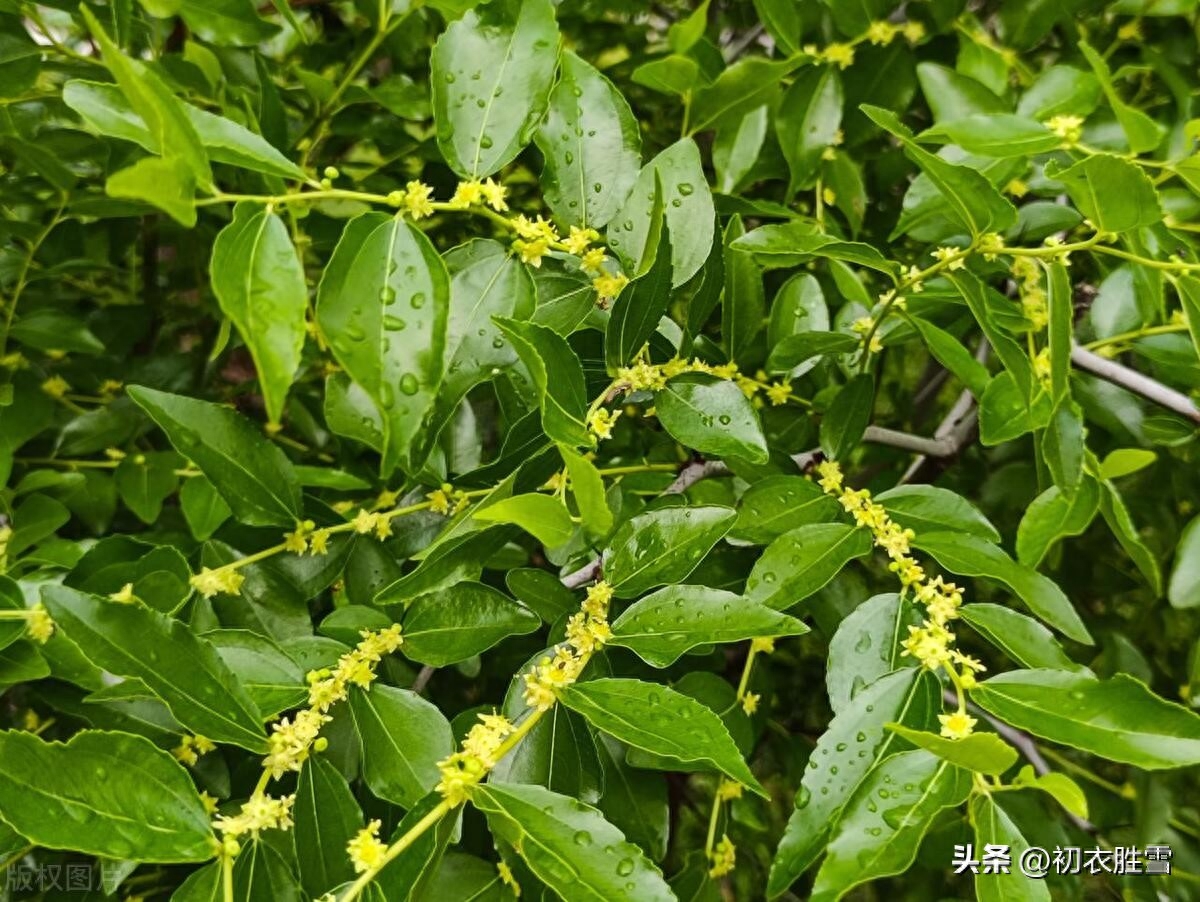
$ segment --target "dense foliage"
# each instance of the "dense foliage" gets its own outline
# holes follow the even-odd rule
[[[1198,454],[1200,177],[1196,0],[856,0],[613,0],[358,0],[254,4],[249,0],[0,0],[0,855],[13,896],[57,898],[74,866],[98,899],[341,900],[841,898],[1200,898],[1200,715]],[[1114,848],[1171,845],[1173,875],[1020,875],[1014,857],[1028,846]],[[954,846],[1009,846],[1013,874],[952,873]]]

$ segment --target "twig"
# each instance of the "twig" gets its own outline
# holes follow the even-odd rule
[[[1128,390],[1190,420],[1200,425],[1200,409],[1184,394],[1168,387],[1157,381],[1117,362],[1104,358],[1076,344],[1071,350],[1071,361],[1074,366],[1099,378]]]
[[[433,666],[426,665],[422,667],[410,688],[412,692],[419,695],[424,691],[436,670]]]
[[[876,426],[868,426],[863,439],[871,443],[884,445],[933,457],[944,457],[951,456],[959,450],[954,444],[950,437],[940,437],[930,438]]]

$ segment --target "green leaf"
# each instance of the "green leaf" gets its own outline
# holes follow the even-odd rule
[[[188,773],[173,757],[144,738],[124,733],[86,730],[75,733],[67,743],[47,742],[30,732],[11,730],[0,732],[0,804],[6,821],[31,843],[50,849],[66,849],[109,858],[164,863],[205,861],[214,856],[215,841],[209,816]]]
[[[681,97],[688,95],[701,80],[700,68],[692,58],[676,54],[672,54],[664,58],[652,60],[637,67],[631,75],[631,80],[635,83],[649,88],[660,93],[677,95]]]
[[[895,266],[870,244],[854,242],[815,232],[812,225],[802,222],[790,222],[782,224],[760,226],[734,241],[730,247],[752,253],[765,268],[773,268],[797,266],[817,258],[837,260],[864,266],[889,275],[894,272]]]
[[[914,316],[910,320],[920,333],[932,356],[952,373],[977,397],[983,394],[991,377],[987,369],[965,348],[960,340],[924,319]]]
[[[608,243],[619,256],[626,272],[637,272],[654,232],[655,181],[662,184],[662,206],[671,237],[671,284],[677,288],[696,274],[709,256],[714,234],[715,209],[698,148],[692,138],[684,138],[664,150],[643,167],[621,210],[608,225]]]
[[[948,739],[936,733],[916,730],[894,723],[885,726],[912,744],[931,753],[941,759],[962,768],[987,775],[999,776],[1013,766],[1019,758],[1018,751],[994,733],[978,732],[961,739]]]
[[[267,750],[261,714],[246,690],[209,642],[196,636],[184,623],[135,603],[121,604],[61,586],[48,585],[43,589],[43,600],[54,621],[71,640],[77,644],[91,662],[112,674],[140,680],[152,693],[163,701],[182,725],[216,742],[226,742],[257,752]]]
[[[603,479],[595,465],[587,458],[565,445],[558,445],[559,451],[563,459],[569,479],[570,486],[584,526],[591,535],[601,537],[606,535],[611,531],[613,524],[613,514],[608,504]]]
[[[1014,861],[1019,861],[1030,845],[1012,820],[993,796],[980,793],[970,799],[970,819],[974,829],[975,848],[981,850],[994,846],[1004,846]],[[981,902],[1048,902],[1052,897],[1046,881],[1026,876],[1019,867],[1008,873],[978,873],[975,877],[976,898]]]
[[[292,868],[281,852],[263,839],[256,837],[240,852],[233,866],[233,897],[246,902],[303,902],[303,897]]]
[[[1047,166],[1046,176],[1062,182],[1076,207],[1100,231],[1118,233],[1158,223],[1163,216],[1158,194],[1153,183],[1142,168],[1112,154],[1093,154],[1065,169]],[[1122,191],[1111,191],[1111,185],[1122,185]]]
[[[527,634],[537,629],[542,622],[535,614],[495,589],[476,582],[463,581],[448,589],[418,597],[409,605],[403,621],[404,637],[403,654],[410,659],[431,666],[439,667],[460,662],[485,651],[509,636]]]
[[[257,44],[270,38],[277,33],[278,27],[259,19],[251,0],[180,0],[173,5],[172,15],[177,11],[192,31],[205,40],[214,43],[247,46]]]
[[[888,593],[875,596],[861,603],[842,620],[830,641],[825,681],[831,707],[836,715],[847,707],[858,692],[877,679],[898,669],[916,666],[914,658],[902,656],[902,640],[908,637],[908,626],[920,626],[923,617],[917,606],[910,600],[901,600],[897,593]]]
[[[1200,279],[1185,274],[1180,276],[1176,284],[1177,291],[1187,322],[1190,335],[1194,346],[1200,355]]]
[[[146,157],[108,177],[105,184],[106,193],[113,197],[145,201],[161,209],[186,228],[195,227],[197,216],[194,200],[196,185],[191,172],[178,158]]]
[[[919,749],[897,754],[882,762],[859,787],[839,822],[813,886],[812,902],[832,902],[853,887],[877,878],[906,871],[915,859],[922,840],[941,811],[961,805],[971,792],[972,782],[970,773]]]
[[[693,134],[710,129],[735,112],[754,108],[770,98],[780,80],[800,64],[800,59],[769,60],[762,57],[751,56],[736,61],[722,72],[713,83],[696,91],[691,103],[687,134]]]
[[[1200,606],[1200,517],[1195,517],[1182,530],[1175,552],[1174,561],[1168,583],[1167,596],[1171,605],[1176,608],[1187,608]]]
[[[625,98],[604,75],[572,52],[566,50],[562,56],[559,79],[550,98],[548,111],[534,138],[545,159],[541,180],[548,204],[558,220],[564,224],[599,229],[606,225],[617,213],[637,179],[641,161],[641,142],[638,124]]]
[[[734,382],[702,374],[685,374],[671,379],[664,388],[655,393],[655,409],[663,428],[685,447],[710,456],[742,458],[752,463],[765,463],[768,458],[768,447],[757,413],[744,393]]]
[[[925,670],[905,669],[883,676],[857,693],[846,708],[835,716],[811,753],[785,832],[771,866],[766,895],[771,898],[779,896],[809,868],[825,848],[831,832],[842,811],[861,784],[898,745],[895,734],[885,729],[887,723],[898,722],[918,728],[932,726],[941,707],[940,688],[935,678]]]
[[[282,154],[264,138],[229,119],[206,111],[187,103],[181,103],[183,110],[212,161],[285,178],[303,178],[303,170]],[[152,152],[158,149],[150,130],[116,85],[73,79],[63,86],[63,101],[94,129],[102,134],[133,142]]]
[[[763,326],[766,305],[764,295],[762,272],[749,252],[733,250],[731,243],[745,233],[740,216],[736,215],[730,219],[724,234],[725,249],[723,253],[724,289],[721,302],[722,316],[722,339],[727,359],[731,361],[744,360]]]
[[[686,652],[696,647],[760,637],[772,638],[805,634],[809,629],[800,621],[726,591],[699,586],[668,586],[630,605],[613,623],[611,644],[629,648],[650,664],[660,668],[670,666]]]
[[[385,866],[374,881],[383,899],[410,902],[420,899],[441,897],[427,894],[436,869],[440,865],[447,846],[458,832],[460,821],[456,816],[442,816],[431,829],[422,833],[402,852]],[[406,835],[442,802],[441,794],[432,792],[407,811],[392,834],[390,842],[394,843]]]
[[[207,477],[197,476],[185,480],[179,494],[181,508],[193,536],[198,541],[206,540],[228,519],[232,512],[229,506]]]
[[[717,770],[763,797],[769,796],[751,773],[735,743],[717,714],[692,698],[668,687],[633,679],[606,678],[577,683],[566,688],[561,695],[562,704],[584,716],[596,728],[633,747],[689,765],[699,764]]]
[[[1159,561],[1142,539],[1129,513],[1119,492],[1111,481],[1105,480],[1101,485],[1100,510],[1107,525],[1148,583],[1155,596],[1159,597],[1162,593],[1162,579]]]
[[[1007,111],[1004,101],[977,80],[945,66],[930,62],[923,62],[916,65],[917,75],[924,95],[939,126],[944,122],[960,119],[973,115],[983,118],[1002,115]]]
[[[943,532],[918,535],[913,543],[934,557],[941,566],[955,574],[996,579],[1011,588],[1031,610],[1051,626],[1078,642],[1093,644],[1089,632],[1065,593],[1050,579],[1015,562],[999,547],[974,536],[958,533]]]
[[[1036,775],[1031,765],[1026,765],[1011,782],[1015,786],[1025,786],[1041,790],[1055,799],[1064,810],[1084,819],[1088,818],[1088,804],[1086,795],[1076,782],[1062,773],[1054,772]]]
[[[849,561],[869,554],[873,545],[870,535],[866,530],[839,523],[819,523],[801,526],[780,536],[769,545],[755,564],[746,582],[746,598],[779,610],[789,609],[815,593],[830,581]]]
[[[141,386],[130,386],[127,390],[130,396],[163,430],[177,451],[196,464],[215,487],[239,521],[256,526],[284,525],[291,526],[302,516],[300,485],[291,464],[280,448],[269,441],[245,419],[230,408]]]
[[[1003,371],[993,377],[980,400],[979,418],[980,441],[984,446],[992,447],[1010,441],[1035,430],[1045,428],[1051,417],[1049,396],[1040,391],[1032,408],[1011,372]]]
[[[1026,509],[1018,528],[1016,543],[1017,560],[1024,566],[1037,567],[1049,550],[1063,538],[1082,534],[1092,522],[1099,508],[1100,490],[1097,481],[1087,476],[1073,495],[1068,496],[1057,486],[1053,486],[1036,497]]]
[[[860,442],[871,419],[875,393],[874,378],[869,374],[861,373],[852,377],[841,389],[831,403],[820,424],[820,447],[828,457],[835,460],[845,460]]]
[[[632,598],[660,585],[682,582],[694,570],[701,560],[730,529],[737,516],[732,509],[718,506],[696,506],[692,507],[670,507],[649,511],[633,516],[618,527],[603,555],[603,571],[605,578],[612,586],[617,597]]]
[[[464,178],[481,178],[491,175],[513,160],[530,139],[545,113],[558,60],[559,37],[551,0],[501,0],[472,9],[448,27],[434,47],[431,59],[434,116],[439,147],[448,164]]]
[[[841,79],[835,66],[815,66],[802,71],[784,94],[775,114],[776,131],[790,172],[788,196],[794,195],[796,191],[811,184],[817,175],[824,152],[839,142],[844,100]]]
[[[1043,123],[1054,116],[1071,114],[1085,116],[1098,106],[1101,91],[1099,81],[1091,74],[1067,65],[1053,65],[1041,72],[1030,87],[1022,94],[1017,106],[1017,114]]]
[[[286,710],[304,703],[308,696],[305,675],[298,665],[272,640],[247,630],[235,629],[224,629],[206,632],[202,638],[213,646],[222,660],[239,681],[264,717],[273,717]]]
[[[564,338],[545,326],[495,317],[496,324],[512,343],[521,360],[532,376],[541,410],[542,426],[548,438],[571,447],[593,445],[592,437],[584,421],[588,404],[584,375],[579,359]]]
[[[135,113],[148,129],[152,143],[151,150],[160,155],[167,165],[177,161],[177,166],[160,167],[160,176],[168,170],[181,174],[174,177],[182,182],[184,172],[191,182],[205,189],[212,187],[212,175],[208,160],[195,129],[182,106],[161,79],[142,62],[125,56],[112,41],[90,10],[83,8],[81,15],[102,53],[104,62]],[[150,170],[144,167],[140,170],[149,176]]]
[[[408,459],[445,371],[445,345],[450,298],[449,277],[444,263],[424,233],[403,219],[367,213],[349,223],[326,268],[318,290],[317,319],[337,361],[378,407],[384,422],[383,472],[389,472],[402,462],[413,468],[422,462]]]
[[[772,348],[766,366],[767,371],[772,374],[791,374],[795,377],[794,371],[804,363],[818,357],[852,352],[858,348],[861,343],[856,336],[840,332],[827,332],[809,331],[786,336]]]
[[[806,524],[828,522],[834,519],[839,509],[836,499],[826,493],[813,481],[801,476],[777,475],[764,478],[753,483],[740,498],[738,509],[738,519],[730,533],[731,538],[758,544],[767,544],[784,533]]]
[[[890,517],[903,527],[912,529],[918,534],[933,532],[961,532],[995,543],[1001,542],[1000,533],[976,506],[960,495],[942,487],[923,485],[900,485],[875,495],[875,500],[886,509]]]
[[[668,44],[675,53],[685,53],[700,40],[704,37],[708,21],[709,5],[709,0],[704,0],[687,17],[671,24],[668,30]]]
[[[675,897],[656,867],[594,808],[539,786],[491,782],[473,788],[471,803],[486,815],[491,832],[516,848],[538,879],[564,898],[586,902],[674,902]]]
[[[1049,670],[1025,670],[1000,674],[980,683],[971,693],[972,700],[995,716],[1038,737],[1113,760],[1150,770],[1191,766],[1200,763],[1200,717],[1182,706],[1166,701],[1150,691],[1143,683],[1123,673],[1105,681],[1084,673]]]
[[[1130,150],[1136,155],[1154,150],[1162,140],[1164,129],[1146,114],[1124,103],[1117,94],[1112,83],[1110,71],[1104,58],[1085,41],[1080,41],[1078,47],[1088,61],[1111,108],[1125,134]]]
[[[570,538],[575,528],[568,511],[560,499],[546,495],[529,493],[502,499],[474,513],[474,519],[484,522],[512,523],[519,526],[548,548],[560,546]]]
[[[1073,337],[1074,313],[1073,289],[1066,268],[1061,261],[1054,261],[1048,268],[1048,342],[1050,358],[1051,398],[1057,404],[1069,393],[1070,356]]]
[[[970,115],[942,122],[916,136],[918,141],[955,144],[970,153],[996,158],[1029,156],[1053,151],[1061,145],[1061,139],[1039,122],[1021,116],[1004,113]]]
[[[605,791],[598,804],[603,814],[631,840],[645,850],[651,859],[657,861],[666,856],[670,815],[667,779],[665,775],[631,766],[625,762],[626,747],[608,737],[599,736],[596,746],[603,767]]]
[[[1057,640],[1047,628],[1033,618],[1001,605],[985,603],[973,603],[960,607],[960,617],[982,636],[1015,661],[1028,668],[1048,668],[1062,670],[1075,670],[1081,667],[1069,658]]]
[[[350,706],[363,748],[362,773],[367,785],[375,796],[406,808],[412,807],[432,789],[439,779],[437,763],[454,751],[454,742],[449,723],[435,705],[410,691],[376,683],[366,690],[351,686]]]
[[[1051,414],[1042,438],[1041,451],[1055,484],[1068,494],[1076,492],[1084,475],[1083,466],[1086,447],[1083,417],[1079,407],[1071,400],[1069,395],[1065,394]],[[1035,411],[1041,400],[1045,395],[1039,394],[1035,400]]]
[[[1096,475],[1102,480],[1111,480],[1135,473],[1155,463],[1158,455],[1152,450],[1133,448],[1118,448],[1108,453],[1100,463]]]
[[[301,885],[308,894],[315,897],[340,884],[353,879],[356,874],[346,851],[346,845],[364,825],[362,813],[345,778],[325,755],[313,755],[306,759],[299,777],[293,808],[294,826],[292,830]]]
[[[669,222],[663,213],[661,184],[656,180],[651,229],[635,278],[624,287],[614,302],[605,333],[605,363],[610,373],[631,362],[654,333],[670,302],[672,283],[672,247]]]
[[[128,456],[121,460],[114,474],[114,483],[123,502],[143,523],[152,524],[158,520],[165,499],[174,493],[179,485],[179,478],[174,471],[181,463],[180,458],[172,452],[160,452],[141,455]]]
[[[1016,221],[1016,211],[1012,204],[1000,194],[982,174],[968,167],[953,164],[924,150],[913,140],[909,131],[892,112],[865,104],[862,111],[880,127],[900,139],[908,155],[930,179],[949,205],[956,219],[973,237],[988,232],[1004,232]]]
[[[303,268],[284,223],[275,213],[247,204],[238,204],[235,208],[233,221],[219,233],[214,244],[210,268],[211,283],[223,312],[237,327],[252,355],[270,422],[279,423],[285,400],[300,360],[305,337],[308,294]]]

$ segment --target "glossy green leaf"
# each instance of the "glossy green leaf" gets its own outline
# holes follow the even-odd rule
[[[987,603],[971,603],[960,608],[960,617],[981,635],[1019,664],[1029,668],[1047,668],[1063,670],[1080,669],[1067,655],[1058,641],[1049,630],[1035,619],[1002,605]]]
[[[224,663],[239,681],[264,717],[272,717],[304,703],[308,694],[304,671],[271,639],[246,630],[224,629],[207,632],[203,638],[213,646]]]
[[[383,470],[387,472],[406,460],[433,401],[445,369],[445,346],[451,289],[446,266],[426,236],[406,220],[371,213],[353,220],[347,227],[326,268],[318,290],[317,320],[338,362],[379,408],[384,427]]]
[[[284,223],[275,213],[248,204],[239,204],[234,210],[234,220],[216,237],[210,267],[210,280],[223,312],[234,323],[252,353],[270,422],[279,423],[288,391],[299,363],[305,337],[308,294],[303,268]]]
[[[943,567],[953,573],[966,576],[980,576],[998,580],[1011,588],[1032,611],[1048,624],[1074,640],[1087,644],[1092,642],[1089,632],[1066,594],[1050,579],[1015,562],[998,546],[973,536],[959,533],[942,532],[919,535],[913,544],[931,555]]]
[[[603,557],[603,573],[618,597],[635,597],[652,588],[685,580],[709,551],[730,529],[737,515],[732,509],[718,506],[699,506],[695,507],[669,507],[638,514],[621,525],[613,535]]]
[[[561,695],[562,703],[583,716],[596,728],[633,747],[676,760],[683,765],[700,764],[719,771],[764,798],[768,795],[750,771],[736,745],[717,715],[704,705],[681,693],[664,686],[635,679],[606,678],[577,683],[566,688]]]
[[[486,815],[491,830],[518,850],[527,865],[539,879],[564,898],[598,902],[626,900],[642,902],[672,902],[675,898],[659,871],[636,845],[631,843],[594,808],[539,786],[491,782],[474,788],[470,803]]]
[[[671,236],[672,286],[680,286],[698,272],[708,256],[713,238],[714,206],[698,148],[693,140],[685,138],[666,148],[643,167],[626,201],[608,226],[608,243],[619,256],[627,273],[638,271],[639,263],[643,260],[648,239],[654,234],[653,217],[656,178],[661,184],[664,217]]]
[[[942,365],[951,372],[977,397],[983,394],[990,378],[989,372],[959,340],[940,328],[918,317],[913,317],[912,322],[920,333],[928,348],[931,355]]]
[[[114,483],[123,502],[139,519],[148,524],[156,523],[162,510],[164,500],[176,492],[180,481],[175,472],[181,461],[177,454],[166,452],[127,457],[120,462],[114,474]]]
[[[654,333],[670,302],[672,283],[672,244],[669,221],[662,210],[662,182],[655,181],[655,201],[652,206],[650,231],[646,239],[646,246],[633,278],[622,290],[614,301],[605,334],[605,362],[609,371],[614,373],[634,359]]]
[[[355,873],[346,851],[346,844],[364,825],[362,813],[345,778],[325,755],[313,755],[305,761],[299,777],[293,809],[293,834],[301,886],[314,897],[342,883],[354,879]]]
[[[917,76],[938,128],[945,122],[957,120],[973,115],[992,117],[1002,115],[1006,109],[1004,102],[979,81],[959,71],[931,62],[924,62],[917,65]]]
[[[1130,149],[1135,154],[1145,153],[1156,148],[1162,139],[1163,129],[1147,114],[1130,106],[1120,99],[1112,83],[1110,70],[1104,58],[1087,41],[1080,41],[1078,46],[1090,65],[1108,102],[1124,133]]]
[[[1101,482],[1100,511],[1106,523],[1121,546],[1129,556],[1148,583],[1155,596],[1160,596],[1162,592],[1162,580],[1161,569],[1158,559],[1141,538],[1121,495],[1111,481]]]
[[[1030,844],[994,796],[979,794],[970,799],[970,817],[974,830],[975,848],[982,850],[994,846],[1004,846],[1013,860],[1018,862]],[[983,873],[981,868],[975,879],[976,898],[981,902],[1048,902],[1052,897],[1046,880],[1026,876],[1019,866],[1008,873]]]
[[[853,352],[862,344],[855,336],[840,332],[823,332],[812,331],[797,333],[786,337],[773,347],[766,366],[768,372],[775,374],[792,373],[803,364],[812,358]]]
[[[820,447],[828,457],[835,460],[845,460],[861,440],[871,419],[875,391],[874,378],[868,374],[861,373],[851,378],[841,389],[831,403],[821,422],[820,429]]]
[[[597,536],[605,536],[611,531],[613,524],[613,514],[608,504],[603,479],[595,465],[587,458],[567,446],[559,445],[559,451],[563,459],[570,482],[570,487],[584,526],[590,534]]]
[[[775,114],[776,131],[790,172],[789,195],[812,183],[817,174],[824,152],[839,142],[844,101],[842,82],[835,66],[813,66],[801,72],[784,94]]]
[[[211,482],[239,520],[250,525],[294,525],[301,517],[301,503],[299,482],[286,455],[243,418],[230,408],[141,386],[129,386],[128,393],[163,430],[178,452],[196,464]]]
[[[367,690],[351,687],[350,706],[363,748],[362,771],[365,782],[375,796],[406,808],[414,805],[432,789],[438,780],[437,762],[453,752],[454,743],[449,723],[435,705],[410,691],[376,683]]]
[[[856,694],[849,705],[835,716],[811,753],[802,781],[786,829],[771,866],[767,889],[768,897],[775,898],[786,890],[819,858],[842,811],[861,784],[898,746],[895,734],[885,728],[887,723],[898,722],[918,728],[931,727],[941,706],[939,683],[927,672],[906,668],[880,678]]]
[[[641,142],[639,128],[627,101],[605,76],[572,52],[566,51],[562,56],[559,80],[551,95],[546,117],[534,137],[546,161],[541,178],[547,202],[561,223],[601,229],[615,216],[636,181],[641,163]]]
[[[878,678],[901,668],[916,666],[915,659],[903,655],[902,641],[908,637],[910,626],[920,626],[923,618],[920,609],[910,600],[901,600],[897,593],[888,593],[874,596],[861,603],[843,619],[830,639],[825,681],[831,707],[836,715],[846,708],[857,693]]]
[[[751,600],[779,610],[789,609],[815,593],[830,581],[850,560],[870,554],[872,543],[869,533],[860,528],[839,523],[817,523],[802,526],[781,535],[770,544],[755,564],[746,582],[746,596]]]
[[[588,404],[582,367],[575,353],[563,338],[549,328],[533,323],[523,323],[497,317],[494,321],[511,343],[532,376],[541,407],[542,427],[550,439],[572,447],[592,445],[591,435],[584,421]]]
[[[463,661],[486,650],[509,636],[529,633],[540,627],[540,620],[535,614],[493,588],[476,582],[460,582],[448,589],[419,597],[409,605],[403,621],[404,639],[402,651],[406,657],[430,666],[443,666]]]
[[[547,547],[556,547],[567,541],[575,530],[569,513],[561,500],[552,496],[529,493],[502,499],[474,513],[476,521],[513,523],[532,535]]]
[[[915,858],[922,839],[940,812],[965,802],[972,785],[970,773],[918,749],[897,754],[882,762],[863,782],[848,805],[830,843],[827,854],[815,879],[811,899],[825,902],[839,898],[852,887],[877,878],[905,871]]]
[[[86,730],[75,733],[67,743],[47,742],[30,732],[11,730],[0,732],[0,803],[6,821],[31,843],[51,849],[69,849],[109,858],[166,863],[205,861],[213,856],[215,840],[207,813],[189,775],[172,756],[141,737],[123,733]]]
[[[1101,231],[1119,233],[1158,223],[1163,218],[1158,195],[1153,183],[1141,168],[1117,156],[1110,154],[1094,154],[1065,169],[1047,169],[1047,175],[1056,180],[1062,182],[1076,207]],[[1122,190],[1115,192],[1107,189],[1114,184],[1122,185]]]
[[[999,674],[981,683],[970,693],[974,701],[993,715],[1035,736],[1148,770],[1191,766],[1200,761],[1200,716],[1151,692],[1143,683],[1123,673],[1105,681],[1083,673],[1050,670],[1025,670]]]
[[[712,84],[697,90],[692,100],[688,122],[688,133],[692,134],[710,129],[735,112],[755,107],[769,98],[779,81],[795,69],[799,61],[794,59],[774,60],[753,56],[738,60],[724,70]]]
[[[733,381],[700,374],[685,374],[671,379],[664,388],[655,393],[655,409],[664,429],[684,446],[704,454],[722,457],[730,456],[744,459],[752,463],[765,463],[768,457],[767,444],[758,415],[742,390]]]
[[[727,358],[732,361],[744,360],[764,324],[765,302],[762,273],[752,254],[731,248],[730,244],[746,232],[740,217],[736,215],[730,219],[724,233],[725,248],[723,253],[724,287],[721,303],[722,337]]]
[[[891,518],[904,527],[913,529],[917,534],[933,532],[960,532],[998,543],[1001,539],[1000,533],[976,506],[959,494],[938,486],[918,485],[900,485],[875,495],[875,500],[885,508]]]
[[[940,121],[933,127],[921,133],[916,139],[923,142],[954,143],[967,152],[995,158],[1027,156],[1044,153],[1057,149],[1061,143],[1061,139],[1038,121],[1017,115],[992,113],[971,115],[946,121]]]
[[[962,768],[987,775],[999,776],[1015,764],[1019,757],[1018,751],[994,733],[978,732],[961,739],[948,739],[936,733],[916,730],[897,724],[888,724],[887,728],[912,744],[935,755],[943,760]]]
[[[653,861],[661,860],[666,854],[670,826],[667,779],[664,775],[630,766],[625,760],[625,746],[608,737],[598,737],[596,747],[603,766],[605,791],[598,804],[605,817],[622,831],[628,840],[640,846]]]
[[[469,179],[492,175],[512,160],[531,139],[546,110],[558,57],[559,36],[550,0],[502,0],[472,9],[449,26],[435,45],[431,60],[434,115],[439,146],[445,159],[458,174]]]
[[[803,634],[809,629],[800,621],[726,591],[698,586],[668,586],[631,604],[613,623],[611,644],[629,648],[654,667],[669,667],[686,652],[696,647],[760,637],[776,638]]]
[[[834,519],[839,509],[836,499],[826,493],[813,481],[803,477],[782,475],[767,477],[757,481],[747,489],[739,501],[737,521],[730,533],[731,538],[758,544],[768,544],[777,537],[802,525],[827,522]]]
[[[865,243],[848,241],[817,232],[807,223],[797,222],[761,226],[736,239],[731,247],[752,253],[765,268],[789,267],[805,263],[815,258],[823,258],[861,265],[889,275],[895,267],[873,247]]]
[[[1018,527],[1016,545],[1017,559],[1023,566],[1036,567],[1051,548],[1061,539],[1082,534],[1092,522],[1099,508],[1100,488],[1095,480],[1088,477],[1083,480],[1078,490],[1073,495],[1067,496],[1056,486],[1052,486],[1033,500],[1027,508]]]
[[[1200,606],[1200,516],[1193,519],[1184,527],[1175,550],[1174,559],[1167,587],[1167,597],[1173,607],[1184,608]]]
[[[1017,113],[1040,122],[1044,122],[1056,115],[1078,115],[1085,116],[1097,107],[1101,93],[1099,83],[1093,74],[1067,65],[1053,65],[1041,72],[1033,83],[1021,96],[1017,105]]]

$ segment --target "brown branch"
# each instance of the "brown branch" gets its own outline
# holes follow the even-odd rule
[[[1200,424],[1200,409],[1184,394],[1115,361],[1107,359],[1076,344],[1071,350],[1071,361],[1074,366],[1099,378],[1125,389],[1188,419],[1194,423]]]

